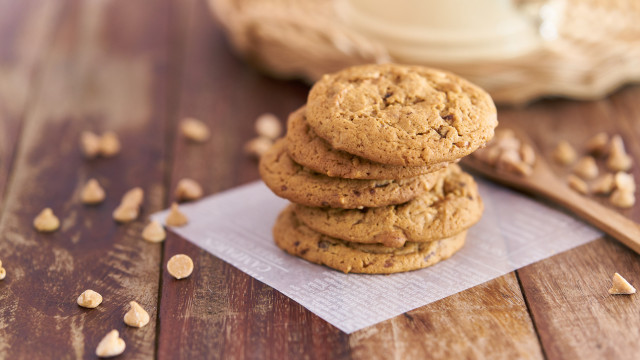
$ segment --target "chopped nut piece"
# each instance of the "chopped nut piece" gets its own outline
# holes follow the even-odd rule
[[[130,222],[138,218],[139,212],[139,207],[128,204],[122,203],[115,209],[112,215],[114,220],[121,223],[125,223]]]
[[[187,178],[183,178],[178,182],[175,193],[176,198],[180,201],[187,201],[199,199],[203,196],[203,190],[201,186],[194,180]]]
[[[94,133],[89,131],[83,131],[80,137],[80,141],[81,149],[86,158],[94,158],[99,155],[100,151],[100,137]]]
[[[135,187],[124,194],[121,201],[121,204],[139,207],[142,205],[144,198],[144,191],[139,187]]]
[[[266,151],[270,149],[274,142],[270,139],[265,137],[258,137],[251,140],[245,144],[244,149],[245,153],[256,158],[260,158]]]
[[[155,243],[164,241],[166,237],[166,233],[163,226],[157,221],[151,221],[143,230],[142,235],[143,239],[147,241]]]
[[[57,230],[60,226],[60,222],[58,218],[54,214],[51,208],[46,208],[40,212],[35,218],[33,222],[34,226],[38,231],[43,232],[52,232]]]
[[[256,133],[260,136],[266,137],[273,140],[277,139],[282,133],[282,126],[278,118],[274,115],[270,113],[266,113],[261,115],[256,119],[255,126]]]
[[[574,175],[569,175],[567,179],[568,180],[568,184],[571,188],[579,193],[584,195],[588,193],[588,187],[586,183],[580,178]]]
[[[195,142],[204,142],[209,139],[210,135],[210,131],[206,124],[199,120],[192,118],[184,118],[181,123],[181,130],[183,135],[188,139]]]
[[[105,157],[109,157],[117,155],[120,151],[121,146],[118,138],[117,133],[110,131],[104,133],[100,139],[100,154]]]
[[[188,256],[183,254],[179,254],[171,257],[167,264],[167,269],[170,275],[171,275],[177,279],[182,279],[188,277],[192,272],[194,267],[192,259]]]
[[[563,165],[567,165],[575,161],[577,155],[573,148],[568,142],[563,140],[559,142],[553,153],[555,160],[559,163]]]
[[[613,171],[627,171],[631,168],[632,164],[632,159],[626,152],[624,147],[624,143],[622,139],[619,135],[612,136],[609,152],[609,156],[606,164],[609,169]]]
[[[139,328],[144,326],[149,323],[150,318],[149,314],[135,301],[130,301],[130,309],[124,316],[124,322],[129,326],[135,327]]]
[[[85,290],[77,299],[77,304],[82,307],[89,308],[95,308],[101,303],[103,299],[100,294],[92,290]]]
[[[180,211],[177,203],[173,203],[170,211],[165,221],[166,225],[169,226],[178,227],[186,225],[188,222],[188,218]]]
[[[126,345],[123,339],[119,337],[119,332],[114,329],[109,332],[99,343],[96,349],[96,355],[99,357],[113,357],[121,354],[124,352]]]
[[[615,206],[621,208],[630,208],[634,206],[635,202],[635,197],[633,192],[617,189],[610,195],[609,201]]]
[[[100,185],[96,179],[90,179],[87,183],[82,190],[81,195],[81,201],[85,204],[93,205],[94,204],[98,204],[105,200],[106,195],[104,189]]]
[[[594,158],[590,156],[586,156],[581,158],[575,166],[573,170],[574,173],[584,179],[595,179],[598,175],[598,167],[596,163]]]
[[[536,158],[535,152],[532,146],[526,143],[522,143],[520,150],[520,156],[523,162],[526,164],[533,166],[535,162],[535,156]]]
[[[609,290],[609,294],[623,294],[627,295],[636,293],[636,289],[625,279],[621,275],[616,272],[613,276],[612,282],[612,286]]]
[[[0,268],[0,280],[4,280],[6,276],[6,272],[5,268],[1,267]]]
[[[594,136],[587,142],[586,146],[587,152],[596,156],[601,156],[605,154],[607,150],[607,146],[609,141],[609,137],[607,133],[601,132]]]
[[[623,172],[618,172],[615,176],[615,187],[620,190],[633,193],[636,189],[635,179],[633,175]]]
[[[613,174],[607,173],[596,179],[592,185],[591,190],[592,193],[600,195],[608,195],[613,191],[615,183]]]

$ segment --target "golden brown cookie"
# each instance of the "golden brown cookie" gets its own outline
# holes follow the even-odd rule
[[[393,64],[375,64],[351,67],[333,74],[323,76],[313,87],[309,93],[306,113],[308,123],[316,134],[328,141],[331,147],[380,163],[409,166],[422,166],[453,161],[471,153],[492,138],[497,122],[496,108],[490,96],[484,90],[453,74],[424,67]]]
[[[426,242],[452,236],[469,228],[481,218],[483,210],[483,204],[478,192],[477,184],[469,174],[463,172],[457,164],[448,166],[447,173],[440,183],[428,192],[404,204],[358,210],[330,209],[296,205],[294,210],[298,219],[308,227],[323,234],[351,242],[366,243],[379,243],[391,247],[403,247],[406,241],[415,242]]]
[[[313,172],[292,161],[286,150],[286,139],[281,139],[276,142],[273,147],[266,152],[261,159],[259,169],[262,179],[275,194],[296,203],[309,206],[352,209],[364,207],[373,207],[404,203],[430,190],[436,183],[446,169],[412,178],[397,180],[366,180],[334,178]]]
[[[314,171],[333,177],[356,179],[396,179],[409,178],[439,170],[445,167],[450,163],[443,163],[427,166],[412,167],[391,165],[377,163],[343,151],[333,149],[326,141],[315,134],[306,121],[305,106],[290,114],[288,121],[287,140],[288,152],[291,158],[299,164]]]
[[[298,221],[293,211],[293,205],[289,205],[279,216],[273,230],[274,240],[279,247],[288,253],[302,258],[311,262],[324,265],[345,272],[377,274],[387,274],[414,270],[426,267],[448,258],[461,248],[464,244],[466,236],[466,231],[448,238],[435,241],[422,243],[408,242],[401,248],[391,248],[376,244],[367,244],[351,243],[324,235],[314,231]]]

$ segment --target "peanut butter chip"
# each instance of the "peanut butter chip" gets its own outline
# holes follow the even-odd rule
[[[162,225],[157,221],[151,221],[143,230],[142,235],[143,239],[147,241],[155,243],[164,241],[166,237],[166,233]]]
[[[261,136],[274,140],[278,138],[282,133],[282,126],[278,118],[274,115],[270,113],[266,113],[261,115],[256,119],[255,126],[256,133]]]
[[[584,179],[595,179],[598,175],[598,167],[596,163],[594,158],[590,156],[586,156],[581,158],[573,169],[574,173]]]
[[[630,208],[634,206],[635,202],[635,197],[633,192],[615,189],[608,200],[615,206],[621,208]]]
[[[610,194],[613,190],[615,185],[614,181],[614,177],[612,173],[607,173],[596,179],[592,185],[591,190],[592,193],[602,195],[606,195]]]
[[[618,172],[615,176],[615,181],[614,179],[616,189],[632,193],[635,192],[636,188],[635,180],[633,175],[623,172]]]
[[[609,290],[609,294],[623,294],[627,295],[636,293],[636,289],[625,279],[621,275],[616,272],[613,276],[612,282],[612,286]]]
[[[186,225],[188,222],[188,218],[180,211],[177,203],[173,203],[170,211],[165,221],[166,225],[169,226],[178,227]]]
[[[135,301],[130,301],[130,309],[124,316],[124,321],[128,326],[135,327],[139,328],[144,326],[149,323],[150,318],[149,314]]]
[[[139,187],[136,187],[126,192],[123,196],[121,202],[123,204],[134,206],[138,206],[138,207],[142,205],[144,198],[144,193],[143,189]]]
[[[0,280],[4,280],[6,276],[6,272],[5,268],[1,267],[0,268]]]
[[[167,269],[170,275],[171,275],[177,279],[182,279],[188,277],[192,272],[194,267],[192,259],[188,256],[183,254],[178,254],[170,258],[167,264]]]
[[[180,201],[187,201],[199,199],[203,196],[203,190],[201,186],[194,180],[187,178],[183,178],[178,182],[175,193],[176,198]]]
[[[569,175],[567,179],[568,183],[568,184],[571,188],[579,193],[584,195],[588,193],[588,187],[586,183],[580,178],[574,175]]]
[[[622,139],[619,135],[614,135],[611,140],[609,155],[606,164],[609,169],[613,171],[628,171],[632,166],[632,159],[626,152],[624,147],[624,143]]]
[[[105,200],[106,194],[104,190],[100,185],[96,179],[90,179],[87,183],[83,188],[81,194],[81,200],[84,204],[88,204],[90,205],[94,204],[98,204]]]
[[[51,232],[55,231],[59,228],[60,222],[58,218],[54,214],[50,208],[46,208],[40,212],[35,218],[33,222],[34,226],[38,231],[43,232]]]
[[[559,164],[564,165],[568,165],[575,161],[577,155],[573,148],[568,142],[563,140],[563,141],[559,142],[553,153],[554,158]]]
[[[124,352],[126,345],[123,339],[119,337],[119,333],[116,329],[112,330],[101,340],[96,349],[96,356],[104,358],[109,357],[113,357],[121,354]]]
[[[139,208],[128,204],[120,204],[114,211],[112,215],[114,220],[121,223],[125,223],[130,222],[138,218],[139,212]]]
[[[100,151],[100,155],[107,157],[111,157],[117,155],[120,151],[121,145],[118,137],[116,133],[111,131],[109,131],[104,133],[100,139],[100,145],[99,143]]]
[[[85,157],[90,159],[98,156],[100,152],[100,137],[94,133],[89,131],[83,131],[80,137],[80,141],[81,149]]]
[[[244,151],[246,154],[256,158],[260,158],[263,154],[273,146],[273,141],[266,137],[261,136],[253,139],[246,143],[244,147]]]
[[[100,294],[92,290],[85,290],[77,299],[77,304],[82,307],[89,308],[95,308],[101,303],[103,299]]]
[[[588,152],[596,156],[600,156],[606,154],[607,146],[609,141],[609,137],[607,133],[602,132],[597,134],[589,140],[586,145],[586,148]]]
[[[184,118],[181,123],[181,130],[183,135],[189,140],[196,142],[204,142],[209,139],[210,135],[209,129],[205,123],[199,120],[192,118]]]

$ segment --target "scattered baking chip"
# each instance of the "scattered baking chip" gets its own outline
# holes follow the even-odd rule
[[[59,228],[60,222],[58,218],[54,214],[51,208],[46,208],[40,212],[34,219],[33,224],[36,229],[41,232],[51,232],[55,231]]]
[[[614,175],[610,173],[605,173],[594,181],[591,187],[591,192],[595,194],[602,195],[606,195],[610,194],[613,190],[615,186]]]
[[[103,299],[101,295],[94,291],[89,289],[84,291],[77,299],[77,304],[82,307],[89,308],[95,308],[101,303]]]
[[[90,179],[83,188],[81,192],[81,201],[85,204],[93,205],[101,203],[105,199],[106,195],[105,191],[100,185],[96,179]]]
[[[99,357],[113,357],[121,354],[124,352],[126,345],[123,339],[119,337],[119,332],[114,329],[109,332],[99,343],[96,349],[96,355]]]
[[[601,156],[607,153],[607,146],[609,142],[609,135],[604,132],[600,132],[587,141],[586,145],[586,149],[588,153],[592,154],[595,156]]]
[[[163,226],[159,222],[154,220],[149,223],[142,231],[142,236],[144,240],[155,243],[164,241],[166,237],[166,233]]]
[[[179,227],[188,224],[188,218],[180,211],[177,203],[172,203],[170,211],[166,218],[165,222],[167,226]]]
[[[568,184],[572,189],[583,195],[588,194],[588,187],[585,181],[578,177],[574,175],[569,175],[567,178]]]
[[[616,189],[628,192],[635,192],[636,188],[635,180],[633,175],[623,172],[617,172],[614,179]]]
[[[199,183],[194,180],[187,178],[182,178],[178,183],[176,187],[175,196],[180,201],[187,201],[199,199],[203,196],[203,190]]]
[[[206,124],[203,122],[194,118],[184,118],[181,123],[180,126],[182,134],[188,139],[195,142],[204,142],[209,139],[210,135],[210,131]]]
[[[553,153],[554,159],[560,164],[564,165],[568,165],[574,162],[577,156],[576,152],[572,146],[566,141],[563,140],[558,143]]]
[[[609,198],[610,203],[617,207],[622,208],[630,208],[634,206],[635,202],[635,196],[633,192],[621,190],[622,189],[615,189]]]
[[[590,156],[585,156],[578,161],[573,169],[574,173],[584,179],[593,179],[597,177],[599,172],[598,167],[596,163],[594,158]]]
[[[149,314],[135,301],[130,301],[130,309],[124,316],[124,321],[128,326],[135,327],[139,328],[144,326],[149,323],[150,318]]]
[[[508,149],[502,151],[496,162],[496,168],[520,175],[528,176],[532,173],[532,169],[530,165],[523,162],[517,150],[518,149]]]
[[[94,133],[89,131],[84,131],[81,133],[80,140],[81,150],[86,158],[93,158],[97,157],[100,153],[100,137]]]
[[[111,157],[117,155],[120,151],[121,145],[118,137],[116,133],[112,131],[108,131],[103,134],[100,139],[100,145],[99,143],[100,151],[100,155],[107,157]]]
[[[135,187],[124,194],[122,198],[121,203],[122,204],[133,206],[138,206],[138,207],[142,205],[144,198],[144,193],[143,189],[139,187]]]
[[[138,218],[139,212],[139,207],[126,204],[121,204],[113,211],[112,215],[114,220],[121,223],[125,223],[133,221]]]
[[[244,151],[246,154],[259,159],[263,154],[273,146],[273,140],[265,137],[257,137],[247,142],[244,147]]]
[[[190,276],[193,270],[194,266],[192,259],[188,256],[183,254],[179,254],[171,257],[167,263],[167,269],[170,275],[171,275],[177,279],[182,279]]]
[[[257,118],[255,124],[255,129],[256,133],[260,136],[266,137],[273,140],[277,139],[282,133],[282,126],[278,118],[274,115],[270,113],[264,113]]]
[[[512,150],[517,151],[520,149],[521,143],[519,139],[518,139],[514,136],[504,136],[497,139],[496,140],[492,145],[502,150]]]
[[[4,280],[6,276],[6,271],[4,267],[0,267],[0,280]]]
[[[628,171],[632,166],[633,159],[626,152],[622,138],[619,134],[612,137],[610,145],[609,154],[606,164],[609,169],[613,171]]]
[[[533,166],[535,162],[535,151],[532,146],[526,143],[522,143],[520,150],[520,156],[523,162],[528,165]]]
[[[636,289],[625,279],[617,272],[613,276],[612,283],[612,287],[608,290],[609,294],[623,294],[627,295],[636,293]]]

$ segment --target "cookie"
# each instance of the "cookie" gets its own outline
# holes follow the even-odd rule
[[[483,211],[483,204],[478,192],[477,185],[471,176],[461,170],[459,165],[449,165],[446,176],[430,191],[404,204],[358,210],[326,209],[296,205],[294,210],[299,220],[313,230],[329,236],[352,242],[365,243],[380,243],[389,247],[403,247],[406,241],[415,242],[428,242],[455,235],[469,228],[480,219]]]
[[[409,271],[423,268],[434,264],[451,256],[463,246],[466,238],[466,231],[448,238],[435,241],[418,243],[412,242],[406,242],[402,248],[391,248],[376,244],[366,244],[352,243],[320,234],[306,226],[296,218],[292,204],[279,215],[273,230],[274,238],[276,245],[288,253],[314,263],[321,264],[348,273],[386,274]]]
[[[491,139],[497,124],[496,108],[490,96],[484,90],[453,74],[424,67],[393,64],[353,66],[333,74],[323,76],[311,89],[308,98],[306,114],[308,123],[316,134],[326,140],[332,147],[379,163],[408,166],[422,166],[453,161],[469,154]]]
[[[445,167],[449,164],[443,163],[428,166],[411,167],[382,164],[371,161],[343,151],[333,149],[326,141],[315,134],[306,121],[305,108],[303,107],[290,114],[288,121],[287,139],[288,153],[294,161],[314,171],[332,177],[356,179],[399,179],[412,177],[436,171]]]
[[[396,180],[368,180],[335,178],[313,172],[294,162],[289,156],[286,150],[287,146],[286,139],[280,139],[261,158],[259,166],[260,175],[268,187],[277,195],[296,203],[308,206],[352,209],[366,207],[373,207],[404,203],[430,190],[436,183],[446,169],[412,178]]]

